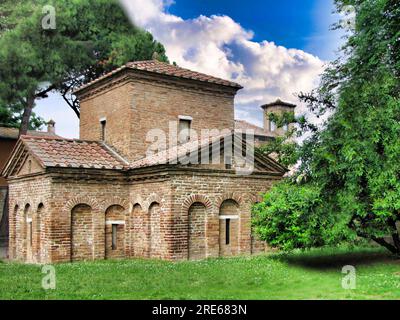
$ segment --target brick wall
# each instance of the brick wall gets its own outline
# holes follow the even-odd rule
[[[265,250],[265,244],[252,241],[250,221],[251,216],[250,209],[260,192],[265,192],[278,177],[257,176],[241,177],[231,173],[217,173],[207,170],[190,173],[186,170],[175,172],[166,171],[151,175],[145,174],[124,175],[116,172],[104,173],[102,177],[89,171],[83,176],[81,171],[71,170],[70,172],[54,173],[18,180],[10,181],[10,203],[12,207],[10,218],[10,249],[12,259],[31,262],[61,262],[113,258],[124,258],[135,257],[174,260],[199,259],[212,257],[248,254]],[[107,225],[107,221],[117,223],[117,238],[116,249],[112,248],[112,223]],[[226,221],[219,217],[230,216],[230,244],[226,245]],[[32,229],[32,244],[30,241]],[[238,216],[237,220],[231,216]]]
[[[266,192],[280,177],[252,176],[238,176],[234,174],[214,174],[210,172],[175,175],[172,180],[173,207],[172,211],[173,221],[171,225],[173,229],[174,239],[171,243],[173,255],[171,259],[186,259],[189,254],[188,234],[190,209],[193,204],[202,204],[206,206],[206,248],[205,257],[212,257],[248,254],[261,252],[266,250],[265,244],[251,235],[251,205],[260,199],[260,194]],[[225,246],[225,221],[220,219],[220,215],[239,215],[239,220],[231,219],[230,223],[231,231],[231,245]]]
[[[5,258],[7,257],[8,243],[8,215],[6,211],[8,211],[8,206],[6,205],[7,197],[7,187],[0,187],[0,259]]]
[[[132,92],[130,83],[125,82],[106,89],[100,93],[90,97],[81,101],[80,134],[80,138],[84,140],[90,140],[97,141],[101,140],[101,119],[106,119],[106,132],[105,139],[108,144],[113,146],[118,152],[127,157],[130,155],[130,143],[132,136]]]
[[[144,157],[150,146],[154,144],[153,140],[146,141],[147,134],[153,129],[160,129],[165,132],[168,146],[170,142],[169,138],[170,122],[174,121],[178,125],[179,116],[189,116],[193,118],[191,128],[201,133],[201,129],[216,129],[221,130],[234,128],[234,92],[230,91],[226,92],[219,90],[202,90],[208,86],[201,84],[194,88],[188,87],[184,80],[176,82],[163,82],[151,80],[131,79],[120,82],[116,80],[102,89],[93,88],[93,94],[86,94],[81,100],[80,138],[84,140],[100,140],[101,134],[101,128],[100,119],[106,118],[106,142],[116,149],[130,161],[139,159]]]
[[[9,181],[9,255],[10,259],[21,261],[36,262],[40,262],[45,263],[51,261],[52,240],[51,235],[57,229],[57,225],[54,224],[53,213],[50,209],[53,205],[52,200],[52,192],[51,179],[44,176],[39,177],[34,177]],[[33,232],[32,237],[32,246],[30,242],[30,224],[31,222]],[[28,223],[27,219],[32,219]],[[58,226],[59,229],[64,226]]]

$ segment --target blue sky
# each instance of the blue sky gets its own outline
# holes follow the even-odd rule
[[[235,99],[235,117],[262,126],[262,115],[259,106],[277,98],[297,103],[296,93],[309,91],[316,87],[325,64],[336,57],[335,52],[341,42],[339,32],[330,31],[330,26],[339,18],[333,14],[333,0],[228,0],[120,0],[133,23],[151,32],[157,40],[164,44],[170,61],[176,61],[180,66],[219,77],[236,81],[244,86]],[[74,114],[58,95],[53,94],[47,99],[38,102],[35,112],[46,120],[55,119],[57,133],[68,138],[79,138],[79,122]],[[305,109],[300,105],[298,109],[299,114]]]
[[[167,7],[166,11],[170,13],[181,17],[185,19],[191,19],[196,18],[200,15],[210,16],[213,15],[226,15],[238,22],[245,28],[254,31],[254,41],[261,41],[265,40],[272,41],[287,48],[297,48],[318,56],[322,59],[326,60],[330,60],[335,57],[335,51],[338,39],[341,35],[336,32],[330,31],[330,27],[337,17],[331,14],[334,8],[332,0],[250,0],[246,1],[240,0],[176,0],[173,4]]]

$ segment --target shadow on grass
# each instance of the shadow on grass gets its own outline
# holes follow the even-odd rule
[[[340,268],[346,265],[359,266],[364,265],[366,266],[384,262],[391,263],[399,263],[400,260],[389,253],[382,251],[375,251],[369,250],[353,252],[336,252],[332,250],[331,254],[323,253],[318,251],[276,255],[273,258],[291,265],[299,266],[312,269],[335,269]]]

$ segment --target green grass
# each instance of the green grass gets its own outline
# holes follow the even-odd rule
[[[45,291],[41,287],[42,275],[40,266],[0,262],[0,299],[263,299],[400,299],[400,262],[394,259],[382,249],[325,249],[287,254],[278,253],[248,258],[216,259],[197,262],[181,262],[175,263],[159,261],[134,260],[112,261],[103,261],[55,265],[57,278],[57,289]],[[341,270],[344,265],[354,265],[357,271],[357,290],[344,290],[341,286],[342,275]]]

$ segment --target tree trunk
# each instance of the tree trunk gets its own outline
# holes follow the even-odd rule
[[[19,136],[24,135],[26,135],[29,129],[29,125],[32,112],[34,106],[35,98],[34,94],[32,94],[27,97],[26,103],[23,114],[20,128],[19,132]]]

